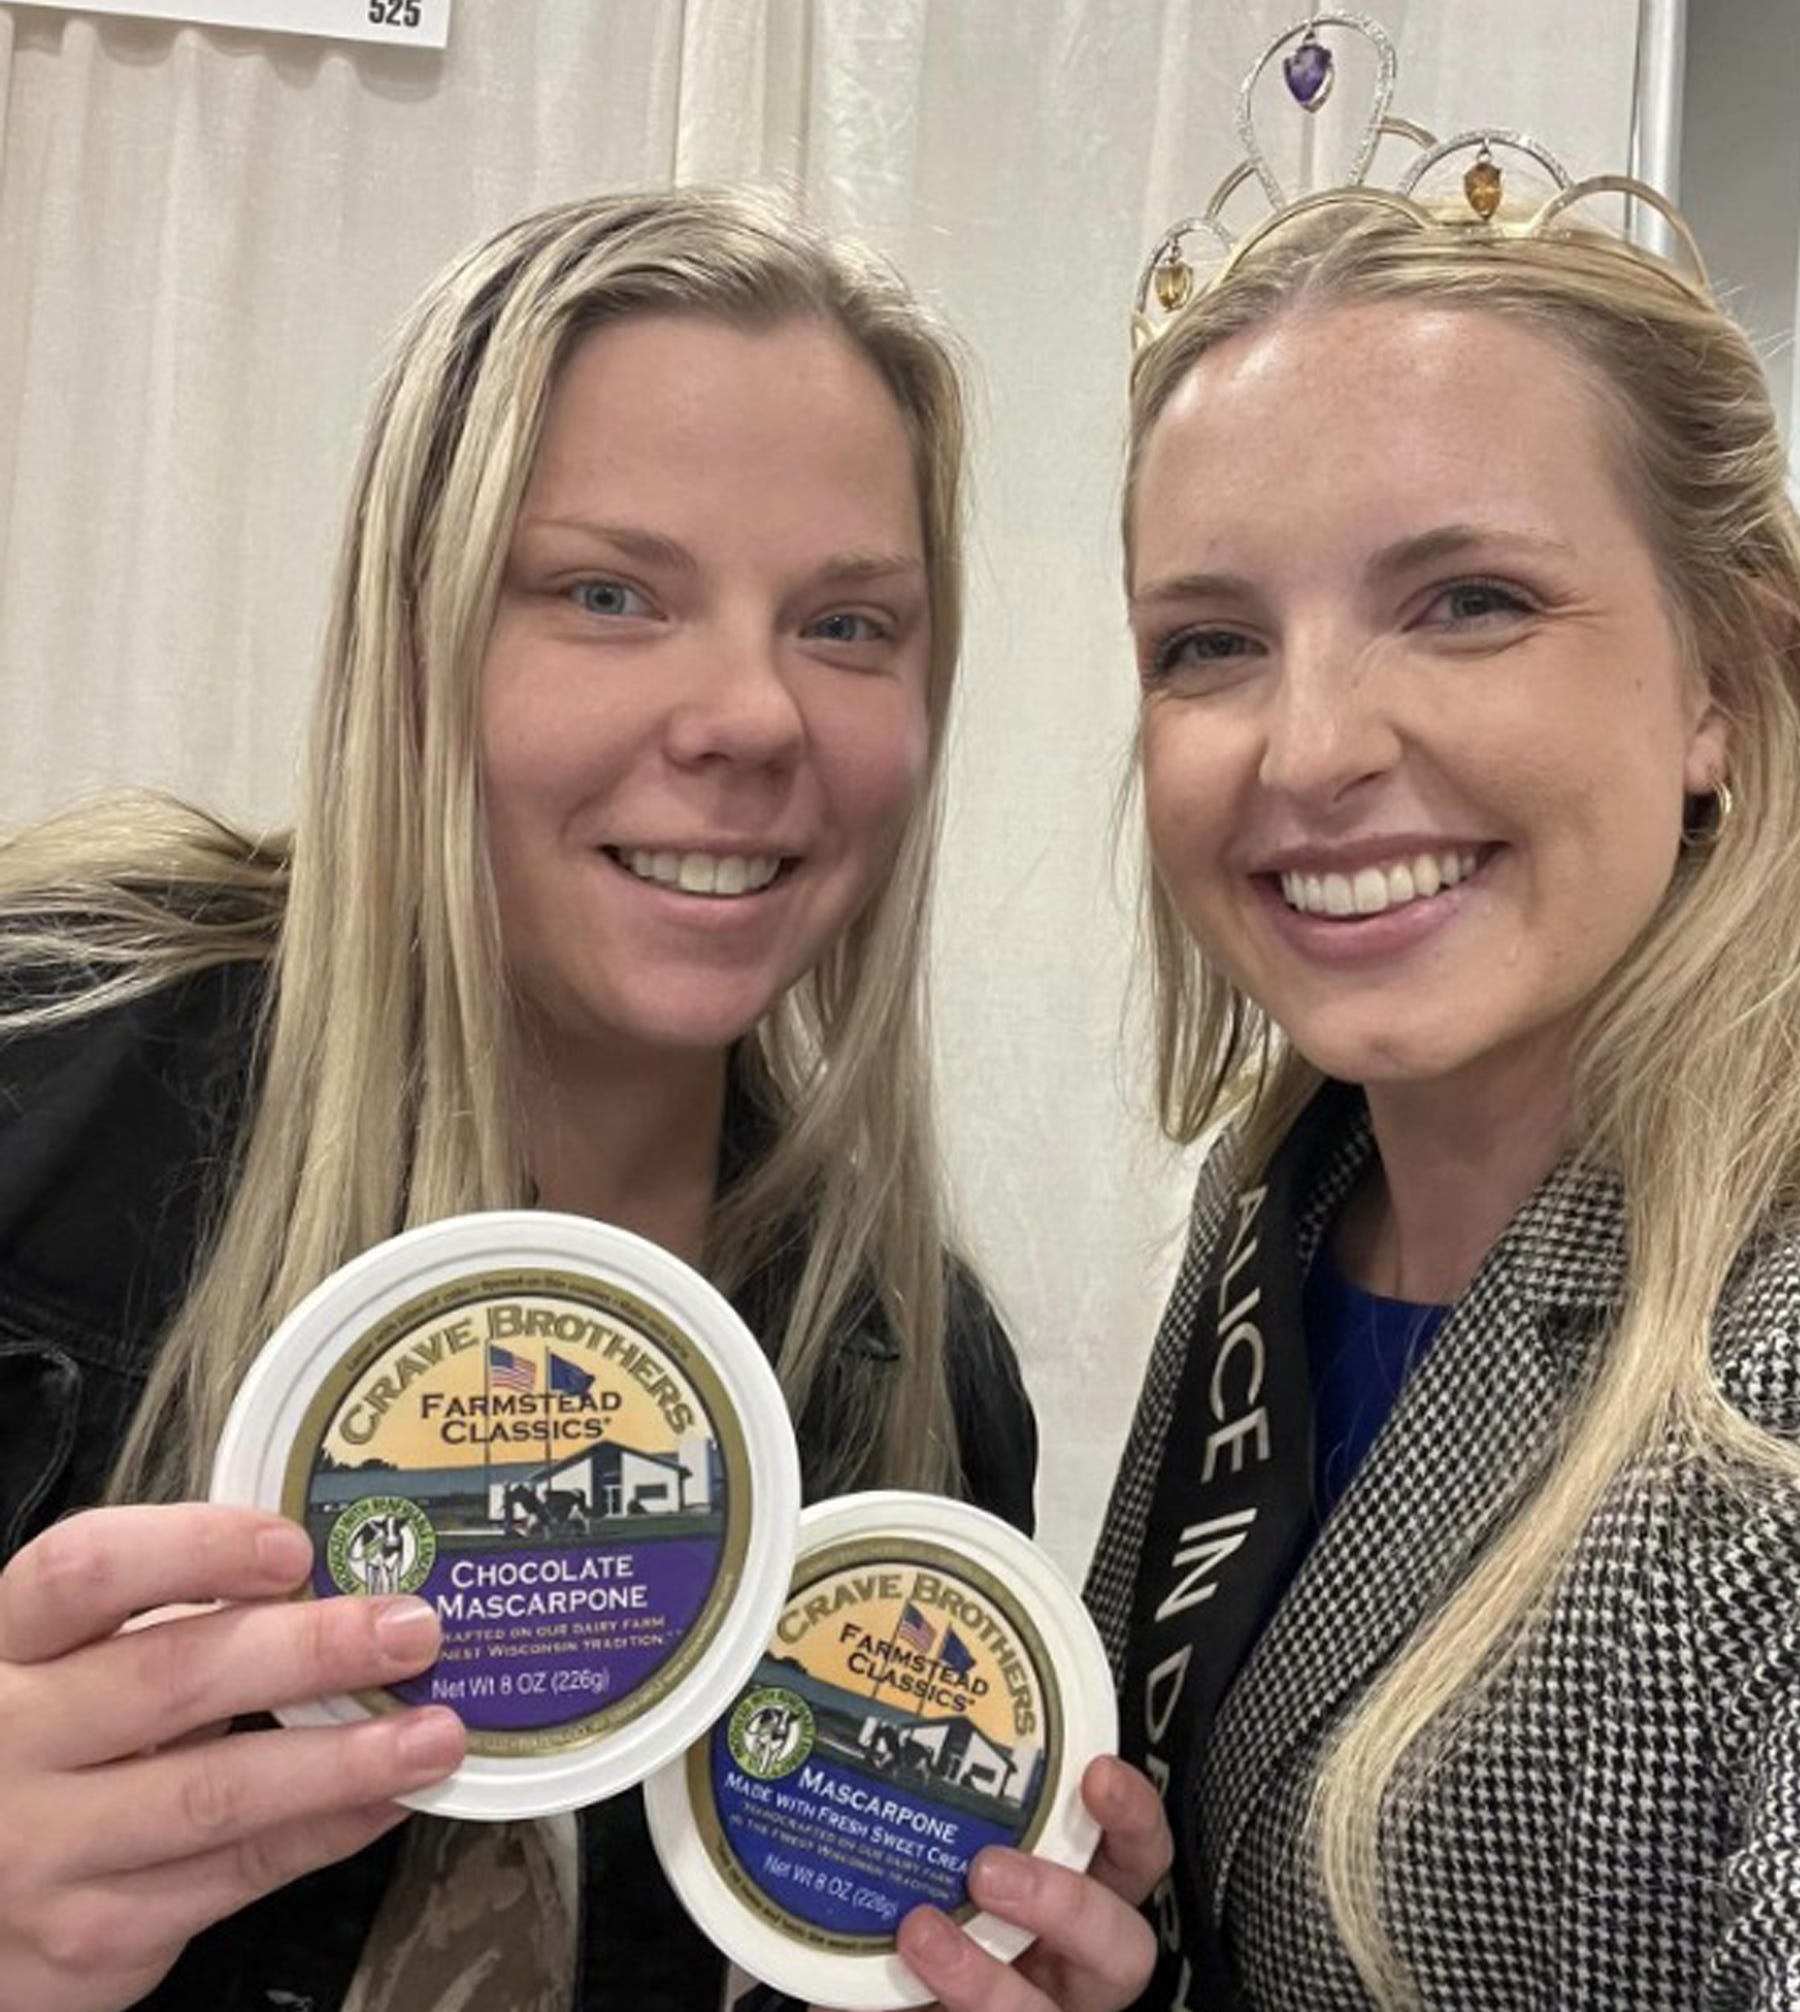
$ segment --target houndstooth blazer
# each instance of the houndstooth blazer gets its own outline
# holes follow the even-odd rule
[[[1387,1919],[1430,2012],[1800,2012],[1800,1488],[1741,1494],[1670,1446],[1634,1465],[1611,1490],[1558,1587],[1544,1626],[1500,1685],[1477,1734],[1458,1745],[1387,1847]],[[1221,1704],[1195,1810],[1173,1811],[1178,1877],[1225,1929],[1248,2002],[1260,2012],[1349,2012],[1368,2003],[1332,1931],[1304,1843],[1308,1791],[1326,1739],[1539,1469],[1623,1276],[1621,1201],[1610,1184],[1558,1171],[1525,1207],[1454,1308]],[[1235,1180],[1229,1142],[1203,1172],[1187,1252],[1157,1341],[1089,1582],[1088,1599],[1120,1673],[1152,1484],[1205,1272]],[[1800,1241],[1788,1238],[1741,1262],[1717,1327],[1714,1361],[1731,1402],[1760,1425],[1800,1438]],[[1297,1211],[1297,1263],[1304,1265],[1371,1152],[1366,1119],[1357,1117],[1323,1157]]]

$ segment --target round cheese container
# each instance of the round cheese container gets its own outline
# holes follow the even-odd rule
[[[1030,1944],[1028,1932],[975,1909],[966,1892],[969,1861],[986,1844],[1007,1844],[1080,1869],[1100,1836],[1078,1793],[1086,1763],[1117,1745],[1113,1687],[1099,1639],[1075,1591],[1039,1548],[995,1516],[935,1496],[885,1490],[837,1498],[802,1512],[799,1559],[761,1660],[705,1739],[645,1785],[652,1839],[671,1882],[702,1930],[746,1973],[805,2001],[857,2011],[918,2005],[931,1995],[896,1954],[896,1930],[915,1905],[942,1908],[994,1955],[1009,1961]]]
[[[756,1664],[785,1596],[799,1510],[798,1463],[785,1404],[759,1345],[721,1294],[686,1265],[644,1238],[583,1218],[539,1211],[493,1211],[451,1218],[398,1235],[340,1268],[295,1308],[256,1359],[231,1410],[214,1465],[213,1499],[272,1508],[307,1526],[316,1546],[312,1578],[297,1598],[411,1592],[437,1607],[444,1645],[432,1669],[402,1684],[283,1708],[285,1723],[334,1725],[428,1701],[455,1708],[469,1729],[468,1756],[453,1776],[405,1799],[415,1807],[460,1817],[498,1819],[562,1812],[627,1788],[678,1754],[729,1706]]]

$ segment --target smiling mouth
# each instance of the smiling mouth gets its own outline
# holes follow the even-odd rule
[[[733,899],[763,891],[796,861],[780,855],[753,856],[664,851],[608,846],[602,848],[607,857],[638,879],[687,894],[715,898]]]
[[[1278,876],[1281,895],[1288,907],[1302,914],[1339,919],[1360,919],[1430,899],[1468,880],[1485,861],[1485,851],[1460,849],[1422,853],[1384,865],[1371,865],[1351,873],[1331,872],[1321,873],[1285,872]]]

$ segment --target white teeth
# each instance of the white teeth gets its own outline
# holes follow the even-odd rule
[[[774,880],[780,869],[781,857],[662,852],[635,848],[616,852],[614,856],[636,876],[686,893],[717,898],[731,898],[760,891]]]
[[[1371,915],[1382,911],[1388,904],[1386,873],[1377,868],[1365,868],[1356,873],[1353,880],[1353,893],[1356,912],[1360,915]]]
[[[1446,852],[1438,854],[1421,854],[1385,867],[1369,866],[1352,874],[1286,872],[1279,877],[1282,894],[1288,905],[1304,913],[1340,918],[1369,916],[1430,897],[1473,876],[1479,859],[1475,851]]]

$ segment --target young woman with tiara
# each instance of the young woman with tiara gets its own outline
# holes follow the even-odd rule
[[[1203,288],[1186,255],[1218,211],[1172,233],[1145,278],[1165,312],[1135,360],[1125,515],[1165,1123],[1190,1140],[1223,1118],[1089,1587],[1122,1680],[1125,1746],[1163,1785],[1178,1856],[1158,1901],[1157,2007],[1784,2008],[1800,2004],[1800,889],[1800,533],[1758,360],[1713,296],[1679,217],[1641,184],[1577,183],[1520,135],[1431,136],[1372,112],[1355,186],[1289,203],[1257,149],[1276,216],[1233,242]],[[1272,46],[1303,109],[1331,68],[1356,18],[1322,13]],[[1590,198],[1624,192],[1665,217],[1678,257],[1667,263],[1586,220]],[[1426,149],[1399,191],[1359,185],[1383,129]]]
[[[751,197],[687,192],[576,202],[523,219],[456,261],[411,314],[380,385],[352,493],[305,792],[291,833],[260,840],[180,805],[134,801],[26,831],[0,862],[0,1817],[0,2002],[38,2012],[505,2007],[508,2012],[720,2003],[722,1972],[656,1872],[635,1793],[584,1812],[572,1898],[537,1828],[414,1822],[402,1850],[393,1798],[456,1765],[462,1729],[441,1707],[329,1730],[223,1728],[288,1701],[398,1678],[433,1660],[436,1619],[418,1600],[285,1601],[308,1569],[304,1533],[275,1519],[201,1503],[219,1428],[247,1362],[282,1316],[330,1270],[392,1232],[463,1210],[537,1204],[623,1223],[703,1266],[734,1298],[780,1367],[812,1495],[875,1482],[957,1492],[1028,1524],[1035,1436],[1010,1347],[971,1277],[948,1258],[925,1091],[919,984],[941,742],[958,642],[962,396],[943,339],[894,280]],[[1096,2008],[1131,1995],[1160,1821],[1151,1792],[1116,1763],[1092,1776],[1092,1801],[1112,1833],[1094,1878],[997,1863],[976,1876],[984,1900],[1043,1931],[1035,1973]],[[1033,1991],[927,1917],[903,1946],[945,1996]],[[128,1616],[187,1603],[201,1608],[121,1633]]]

